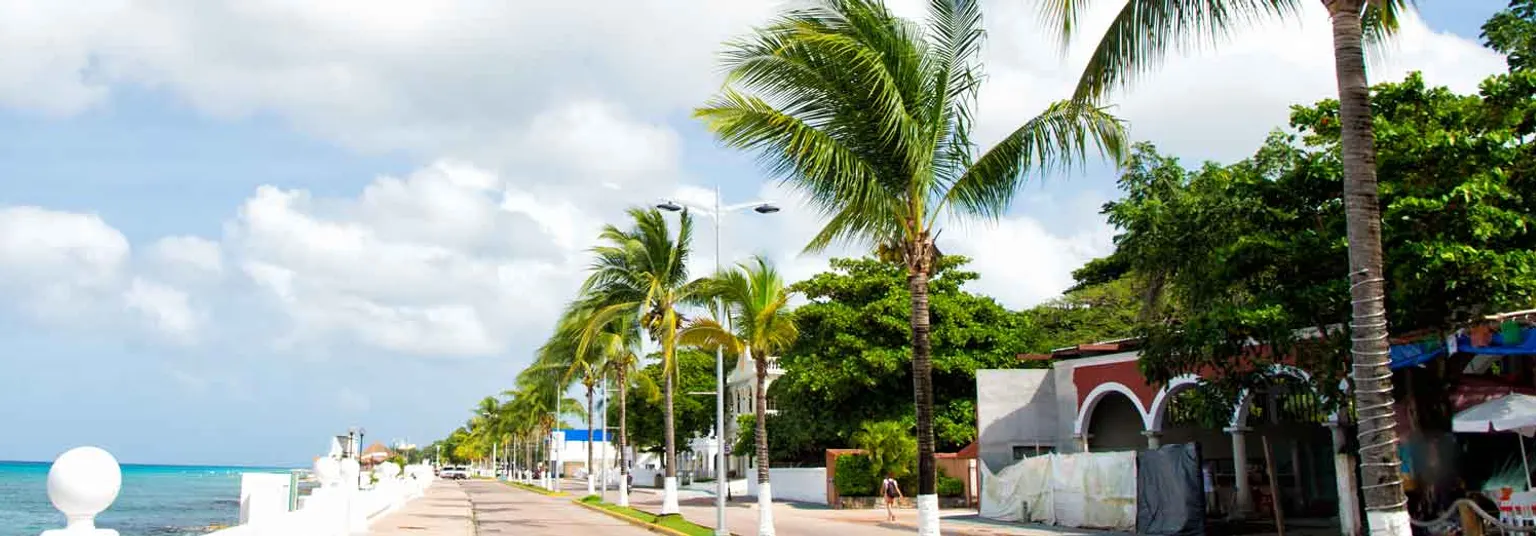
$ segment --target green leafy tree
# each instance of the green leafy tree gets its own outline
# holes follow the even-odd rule
[[[1399,526],[1378,529],[1407,536],[1406,502],[1398,471],[1397,435],[1390,423],[1392,389],[1386,357],[1389,351],[1384,261],[1375,140],[1365,59],[1366,45],[1380,42],[1397,30],[1400,14],[1411,7],[1412,0],[1321,0],[1332,21],[1334,62],[1340,103],[1340,141],[1347,237],[1348,278],[1352,309],[1353,364],[1358,381],[1353,392],[1360,412],[1361,474],[1366,510],[1386,514]],[[1201,46],[1230,35],[1245,26],[1269,21],[1299,19],[1308,0],[1113,0],[1123,6],[1091,51],[1073,98],[1087,103],[1147,72],[1168,53],[1192,46]],[[1103,3],[1090,0],[1037,0],[1043,7],[1045,25],[1067,43],[1082,31],[1079,16],[1088,6]]]
[[[1507,9],[1497,13],[1482,26],[1482,37],[1488,47],[1506,56],[1507,65],[1511,71],[1520,72],[1529,70],[1536,63],[1536,0],[1510,0]]]
[[[900,262],[908,277],[914,403],[920,456],[919,495],[935,494],[934,393],[929,281],[942,257],[935,243],[941,222],[951,218],[996,218],[1005,212],[1027,172],[1069,168],[1083,161],[1092,146],[1118,156],[1122,138],[1121,122],[1101,108],[1078,101],[1054,103],[981,155],[971,138],[972,112],[981,77],[982,15],[975,0],[932,0],[926,26],[895,17],[879,0],[824,0],[790,11],[729,46],[724,62],[729,78],[723,93],[695,112],[726,145],[758,153],[772,175],[797,187],[829,220],[806,248],[815,252],[839,241],[875,247],[889,260]]]
[[[648,396],[630,397],[627,410],[630,417],[630,439],[636,448],[653,452],[664,452],[668,432],[662,406],[664,402],[659,391],[652,388]],[[712,393],[715,388],[715,356],[695,349],[685,348],[678,351],[674,358],[675,387],[682,393]],[[707,435],[714,425],[715,407],[713,398],[700,395],[676,397],[673,402],[673,433],[686,437]],[[651,362],[640,371],[642,382],[653,386],[663,382],[663,366],[654,355]]]
[[[904,268],[871,258],[831,260],[831,269],[790,286],[809,301],[793,312],[800,337],[778,360],[785,374],[772,384],[769,395],[778,403],[778,413],[767,420],[768,433],[773,438],[772,455],[776,460],[811,463],[822,459],[826,448],[847,448],[862,422],[914,418],[913,406],[906,404],[912,383],[909,294]],[[933,381],[936,398],[936,431],[942,448],[956,451],[975,439],[975,370],[1017,367],[1019,353],[1039,350],[1040,342],[1026,315],[1006,309],[991,298],[964,291],[964,285],[979,276],[962,268],[969,260],[959,255],[943,256],[928,284],[931,310]]]
[[[1121,265],[1156,282],[1165,305],[1143,330],[1147,342],[1140,365],[1155,382],[1202,370],[1221,370],[1205,391],[1220,400],[1197,405],[1216,411],[1230,408],[1240,390],[1274,380],[1264,373],[1276,354],[1295,357],[1315,378],[1314,386],[1338,402],[1342,397],[1332,389],[1346,373],[1347,336],[1333,329],[1350,318],[1348,282],[1337,274],[1347,269],[1348,215],[1340,188],[1344,179],[1338,102],[1332,100],[1292,109],[1291,134],[1273,134],[1254,156],[1230,165],[1209,164],[1190,170],[1146,145],[1138,146],[1120,182],[1126,197],[1105,207],[1110,221],[1120,229],[1115,254],[1098,266]],[[1419,75],[1373,88],[1384,228],[1390,297],[1387,318],[1403,332],[1445,333],[1494,311],[1530,308],[1536,301],[1536,239],[1528,224],[1536,214],[1536,185],[1529,179],[1536,164],[1529,139],[1536,126],[1523,111],[1532,109],[1534,87],[1514,72],[1485,80],[1479,95],[1469,96],[1426,86]],[[1297,328],[1313,327],[1317,336],[1297,337]],[[1250,341],[1259,340],[1280,351],[1263,352]]]
[[[1142,311],[1144,294],[1137,290],[1137,278],[1121,270],[1110,275],[1080,271],[1077,275],[1079,284],[1061,296],[1025,311],[1025,315],[1039,340],[1032,346],[1032,351],[1041,352],[1086,343],[1118,339],[1132,336]],[[1098,267],[1091,262],[1089,267]]]

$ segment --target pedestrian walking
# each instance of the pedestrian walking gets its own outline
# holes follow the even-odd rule
[[[899,497],[904,497],[897,482],[891,473],[887,473],[886,477],[882,483],[882,494],[884,498],[888,521],[895,521],[895,517],[892,509],[896,499]]]

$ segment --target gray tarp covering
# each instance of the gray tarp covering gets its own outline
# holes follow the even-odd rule
[[[1205,498],[1197,444],[1168,445],[1156,450],[1140,451],[1137,456],[1137,509],[1136,530],[1137,534],[1188,536],[1204,536]]]

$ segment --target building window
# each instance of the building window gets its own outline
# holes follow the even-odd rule
[[[1053,453],[1055,449],[1051,446],[1037,445],[1014,445],[1012,448],[1013,460],[1021,460],[1025,458],[1030,457]]]

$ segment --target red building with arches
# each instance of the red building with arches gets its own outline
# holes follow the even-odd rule
[[[1272,372],[1300,380],[1244,393],[1222,427],[1200,425],[1181,411],[1181,401],[1200,380],[1195,375],[1182,376],[1161,387],[1147,382],[1138,369],[1137,340],[1121,340],[1063,348],[1046,355],[1025,355],[1019,359],[1050,363],[1048,368],[978,371],[978,442],[982,464],[993,473],[1025,457],[1052,452],[1066,453],[1140,450],[1175,443],[1198,443],[1209,473],[1211,508],[1234,517],[1261,515],[1280,505],[1292,516],[1326,518],[1338,516],[1341,526],[1357,525],[1354,515],[1358,510],[1354,492],[1340,489],[1340,482],[1353,482],[1354,461],[1346,447],[1346,435],[1338,424],[1337,414],[1321,411],[1323,397],[1311,389],[1310,376],[1303,370],[1278,364]],[[1280,496],[1269,493],[1263,443],[1269,444]],[[1350,478],[1338,479],[1339,471],[1347,471]]]

